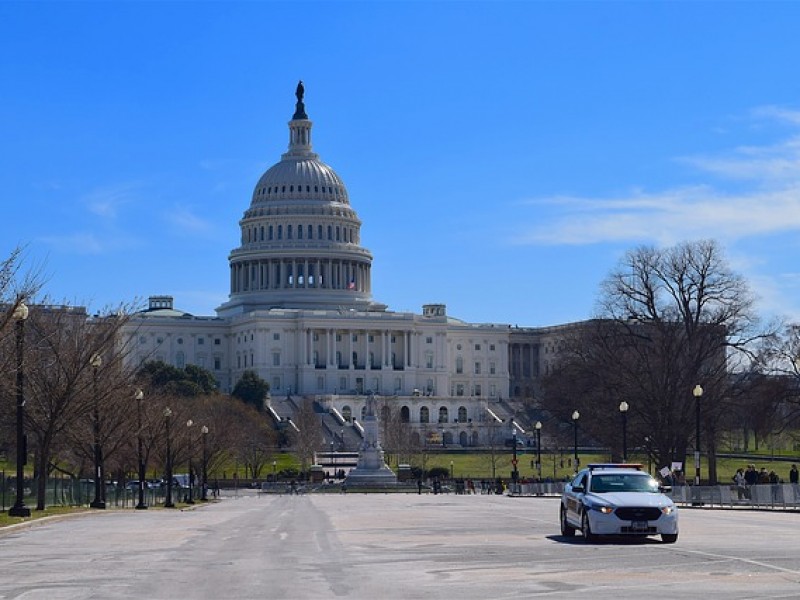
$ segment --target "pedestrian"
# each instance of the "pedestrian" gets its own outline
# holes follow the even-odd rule
[[[733,476],[733,480],[736,486],[738,499],[742,500],[747,498],[747,483],[744,474],[744,469],[740,467]]]
[[[798,484],[798,477],[799,473],[796,464],[792,464],[789,473],[789,482],[792,484]]]

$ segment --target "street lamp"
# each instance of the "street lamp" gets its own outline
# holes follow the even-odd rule
[[[512,427],[514,428],[512,431],[512,481],[515,485],[518,480],[518,473],[517,466],[518,462],[517,457],[517,432],[514,424],[512,421]]]
[[[454,477],[454,462],[452,459],[450,462],[450,478],[453,479]]]
[[[578,454],[578,420],[580,417],[580,413],[576,410],[572,413],[571,417],[573,421],[574,429],[574,463],[575,469],[577,472],[579,463]]]
[[[89,507],[97,509],[106,509],[104,498],[104,477],[102,459],[102,453],[100,437],[100,421],[99,406],[98,387],[97,383],[98,377],[98,371],[102,364],[102,358],[99,353],[94,353],[89,362],[93,369],[93,400],[94,404],[93,417],[94,449],[95,485],[95,496]]]
[[[700,466],[700,401],[703,394],[703,389],[699,384],[694,387],[692,392],[695,399],[696,411],[696,435],[694,457],[695,455],[695,485],[700,485],[700,479],[701,475]]]
[[[144,501],[145,477],[145,465],[143,455],[142,424],[142,405],[144,394],[141,389],[137,389],[134,396],[137,403],[138,429],[137,432],[138,458],[138,471],[139,475],[138,488],[138,502],[135,509],[148,509]]]
[[[276,469],[277,464],[276,460],[273,460],[272,463],[273,478],[273,482],[277,482]]]
[[[621,414],[622,418],[623,442],[623,447],[622,452],[623,458],[623,462],[627,462],[627,413],[629,409],[628,402],[622,401],[619,405],[619,410]]]
[[[534,426],[536,434],[537,442],[536,441],[537,449],[537,470],[539,478],[541,479],[542,466],[541,461],[541,435],[542,423],[539,421],[537,421]]]
[[[15,321],[16,335],[16,497],[15,504],[9,509],[8,516],[21,517],[31,517],[31,511],[24,503],[24,467],[27,461],[27,450],[26,437],[24,431],[24,404],[25,406],[23,361],[24,355],[24,326],[29,313],[29,308],[22,301],[12,313],[12,317]]]
[[[168,406],[163,410],[163,414],[165,421],[166,443],[166,473],[167,485],[165,501],[165,508],[174,508],[175,506],[172,499],[173,476],[172,467],[171,444],[170,435],[170,419],[172,415],[172,411]]]
[[[208,427],[204,425],[201,429],[202,439],[203,462],[202,469],[202,485],[201,500],[205,502],[207,499],[208,475],[207,468],[208,459],[207,450],[207,436],[209,432]]]
[[[190,418],[186,423],[188,431],[188,494],[186,500],[187,504],[194,504],[193,495],[193,484],[194,482],[192,460],[193,456],[192,439],[192,432],[191,428],[194,423]]]

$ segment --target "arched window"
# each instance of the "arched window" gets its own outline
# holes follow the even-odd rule
[[[467,421],[467,411],[466,407],[462,406],[461,405],[458,409],[458,419],[459,423],[466,423]]]
[[[447,423],[448,421],[448,411],[447,407],[443,406],[439,408],[439,415],[438,422],[441,423]]]
[[[292,239],[293,234],[292,229],[292,225],[288,225],[287,228],[287,239]]]
[[[403,406],[401,407],[400,416],[401,422],[406,423],[410,422],[410,410],[408,406]]]
[[[303,229],[302,225],[298,225],[297,228],[297,235],[298,239],[303,239]]]
[[[428,407],[424,406],[420,408],[419,422],[422,423],[429,423],[429,411]]]
[[[269,240],[273,240],[273,227],[274,226],[270,225],[268,231],[268,238]]]
[[[307,227],[307,237],[308,239],[312,239],[313,235],[313,226],[309,224]]]
[[[332,226],[328,225],[327,228],[327,238],[328,240],[332,240]]]
[[[277,228],[277,239],[280,240],[282,239],[282,234],[283,232],[282,225],[278,225]]]
[[[350,422],[352,418],[352,410],[350,406],[346,405],[342,407],[342,417],[346,420],[344,421]]]
[[[323,227],[322,225],[318,225],[317,232],[317,239],[323,240]]]
[[[463,357],[459,356],[456,359],[456,373],[458,374],[462,374],[463,372]]]
[[[479,445],[479,435],[477,431],[473,431],[472,434],[471,445],[475,446]]]
[[[468,434],[464,431],[462,431],[459,435],[459,444],[464,447],[468,446]]]

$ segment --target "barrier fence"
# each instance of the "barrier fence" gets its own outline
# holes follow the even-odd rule
[[[94,498],[95,486],[93,480],[54,477],[48,478],[44,502],[47,507],[60,506],[88,506]],[[138,487],[109,484],[105,486],[105,502],[108,507],[123,508],[132,508],[138,504],[139,496]],[[3,474],[0,484],[0,505],[4,512],[16,502],[16,479]],[[150,507],[165,503],[166,486],[149,484],[144,491],[144,503]],[[34,479],[25,479],[25,488],[24,502],[30,509],[36,505],[36,493],[38,481]],[[172,502],[180,502],[188,498],[188,487],[175,484],[172,489]],[[193,500],[200,500],[202,490],[196,485],[192,490]]]
[[[730,508],[740,507],[780,509],[800,509],[800,484],[759,484],[741,488],[734,485],[700,486],[689,485],[675,486],[667,492],[676,504],[687,506],[725,507]],[[509,485],[509,494],[517,496],[560,496],[564,490],[565,482],[554,482],[550,483],[526,483]]]

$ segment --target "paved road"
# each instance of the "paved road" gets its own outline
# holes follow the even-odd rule
[[[569,541],[558,536],[557,499],[492,496],[374,495],[349,494],[231,498],[190,511],[109,511],[45,523],[0,534],[0,599],[37,600],[150,598],[155,599],[314,599],[337,598],[366,599],[475,599],[588,597],[597,600],[628,598],[697,598],[734,600],[756,598],[800,598],[800,513],[682,509],[680,540],[671,546],[656,541],[583,543],[579,536]]]

